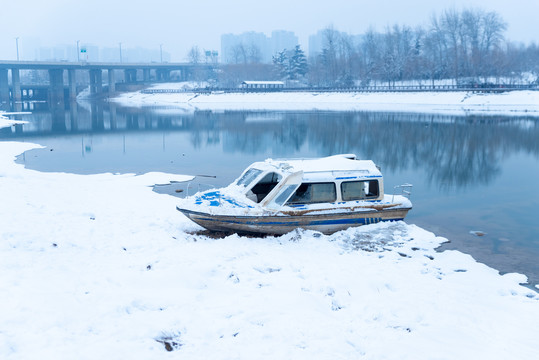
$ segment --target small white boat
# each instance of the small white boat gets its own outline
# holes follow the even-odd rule
[[[379,168],[370,160],[357,160],[354,154],[345,154],[316,159],[269,160],[254,163],[245,170],[239,178],[230,185],[224,188],[200,192],[183,200],[176,208],[190,219],[208,230],[241,233],[274,234],[284,234],[298,228],[309,229],[328,234],[351,227],[383,221],[401,221],[412,207],[409,197],[411,184],[400,185],[401,195],[384,194],[383,178]]]

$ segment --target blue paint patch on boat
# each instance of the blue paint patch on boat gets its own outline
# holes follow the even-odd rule
[[[210,202],[206,205],[213,207],[218,207],[224,202],[230,204],[235,207],[242,208],[253,208],[253,206],[244,204],[238,202],[234,199],[227,196],[222,195],[220,191],[213,191],[204,193],[199,196],[195,197],[195,204],[200,206],[204,202]]]
[[[306,210],[307,208],[308,207],[303,204],[288,204],[286,205],[292,208],[302,210]]]

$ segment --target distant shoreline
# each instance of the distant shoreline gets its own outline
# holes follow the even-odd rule
[[[234,93],[215,92],[211,93],[182,92],[178,93],[144,93],[140,91],[124,93],[108,100],[124,106],[133,107],[160,106],[170,106],[192,111],[199,110],[232,110],[259,111],[263,110],[274,111],[303,111],[316,110],[339,111],[368,111],[413,112],[462,115],[492,115],[525,116],[539,117],[539,91],[527,90],[518,90],[499,93],[451,92],[378,92],[374,93],[362,92],[349,92],[345,93],[327,92],[300,92]],[[161,84],[160,89],[167,88]]]

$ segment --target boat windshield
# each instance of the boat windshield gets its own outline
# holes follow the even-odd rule
[[[297,186],[298,185],[294,184],[292,185],[288,185],[283,188],[273,201],[276,205],[281,206],[285,203],[295,190],[296,190]]]
[[[251,168],[237,181],[237,185],[238,185],[246,187],[256,179],[262,172],[262,170]]]

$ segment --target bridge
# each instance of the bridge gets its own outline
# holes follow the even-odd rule
[[[75,99],[77,94],[76,71],[85,71],[89,73],[91,95],[98,96],[106,95],[103,85],[103,72],[106,71],[108,79],[108,94],[116,92],[116,73],[123,71],[124,75],[123,83],[134,83],[140,81],[147,83],[153,80],[158,81],[166,81],[170,79],[170,75],[173,70],[179,74],[179,80],[189,80],[196,71],[206,71],[211,70],[217,65],[213,64],[174,63],[131,63],[63,62],[21,61],[0,61],[0,108],[9,108],[10,101],[19,102],[24,98],[28,100],[29,94],[43,90],[38,86],[21,85],[20,70],[47,70],[49,75],[48,94],[48,101],[52,104],[59,104],[64,102],[66,96],[71,100]],[[65,90],[64,77],[67,71],[67,95],[64,94]],[[11,87],[9,79],[9,71],[11,75]],[[142,77],[139,81],[139,73],[142,73]],[[154,75],[152,79],[152,71]]]

